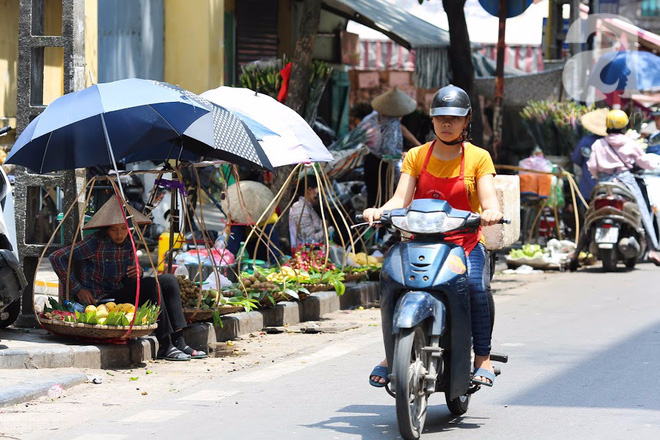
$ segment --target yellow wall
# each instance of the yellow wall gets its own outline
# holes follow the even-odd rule
[[[19,13],[19,3],[15,0],[0,0],[0,59],[0,126],[4,125],[2,118],[8,118],[10,124],[15,127],[17,88],[18,29]],[[63,54],[61,48],[46,48],[44,56],[44,104],[48,104],[63,94]],[[97,70],[97,0],[85,0],[85,48],[86,72],[91,69],[95,78]],[[61,35],[61,0],[45,0],[44,35]],[[5,136],[0,142],[5,143],[11,137]],[[91,84],[87,76],[87,85]]]
[[[223,56],[224,26],[224,0],[189,0],[184,2],[177,0],[165,0],[165,81],[182,87],[197,94],[222,85],[224,68]]]
[[[85,86],[91,86],[92,82],[89,73],[91,72],[94,82],[98,82],[98,0],[85,0],[85,64]]]
[[[63,48],[47,47],[44,51],[44,79],[43,104],[48,105],[55,99],[62,96],[64,87],[63,82]],[[62,1],[46,0],[44,14],[44,35],[58,36],[62,35]]]
[[[0,38],[0,126],[4,126],[7,121],[14,127],[16,123],[16,104],[18,41],[18,28],[19,6],[17,0],[0,0]],[[0,139],[0,144],[4,144],[9,140],[9,136],[5,136]],[[8,121],[3,119],[8,117]]]

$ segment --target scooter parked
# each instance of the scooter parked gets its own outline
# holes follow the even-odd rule
[[[14,205],[9,180],[4,171],[0,167],[0,215],[0,251],[0,328],[4,328],[12,324],[17,318],[20,312],[20,299],[23,290],[27,283],[22,270],[19,264],[16,243],[14,220]],[[0,137],[10,131],[11,127],[7,126],[0,129]]]
[[[446,201],[431,199],[413,200],[410,207],[383,212],[379,223],[413,235],[411,239],[402,241],[392,246],[385,257],[381,273],[381,295],[391,295],[396,304],[393,313],[392,330],[395,340],[393,359],[388,359],[391,367],[390,384],[386,389],[396,400],[397,420],[401,434],[406,439],[418,439],[422,433],[427,413],[428,396],[435,392],[444,392],[448,408],[453,414],[460,415],[467,411],[471,396],[481,387],[471,382],[472,361],[471,320],[468,293],[467,264],[463,247],[444,241],[444,235],[452,231],[475,230],[480,226],[480,215],[471,212],[453,209]],[[491,361],[507,362],[507,355],[491,353]],[[511,223],[504,219],[500,223]],[[355,216],[359,221],[363,216]]]
[[[584,228],[579,241],[575,255],[570,265],[570,270],[576,270],[578,266],[577,260],[580,251],[586,249],[598,259],[602,261],[603,271],[608,272],[615,271],[618,262],[623,261],[627,269],[632,270],[645,251],[646,245],[645,233],[641,220],[640,212],[634,196],[624,184],[615,182],[601,182],[596,185],[592,191],[591,200],[585,216]]]

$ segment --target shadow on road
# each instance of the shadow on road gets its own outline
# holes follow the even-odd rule
[[[338,410],[339,412],[350,413],[351,415],[333,417],[327,420],[304,426],[308,428],[318,428],[330,430],[344,434],[357,436],[363,440],[388,439],[394,439],[401,438],[397,424],[394,400],[391,405],[351,405]],[[444,403],[432,403],[433,397],[429,403],[428,413],[423,434],[428,434],[460,430],[468,430],[479,429],[483,423],[487,422],[488,418],[470,417],[469,415],[458,417],[450,413]],[[436,397],[442,397],[439,392]]]
[[[532,406],[573,407],[590,408],[611,408],[660,410],[660,397],[657,391],[657,366],[660,362],[660,321],[635,334],[631,337],[607,350],[601,352],[578,365],[569,365],[560,373],[549,379],[545,379],[536,386],[508,400],[509,404]],[[614,327],[618,322],[611,322]],[[533,370],[527,373],[533,375]]]

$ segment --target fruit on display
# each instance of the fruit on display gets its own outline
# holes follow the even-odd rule
[[[180,287],[182,303],[184,307],[196,307],[199,301],[200,297],[203,293],[202,289],[191,280],[184,275],[178,275],[177,278]]]
[[[334,270],[335,266],[329,259],[326,264],[326,255],[322,248],[307,247],[302,245],[297,248],[292,257],[287,264],[287,265],[296,270],[301,271],[311,271],[315,270],[321,272],[328,270]]]
[[[90,305],[85,308],[84,312],[75,311],[75,304],[68,302],[64,306],[52,297],[48,299],[48,304],[40,315],[43,318],[60,321],[84,324],[118,326],[129,326],[135,317],[134,325],[139,326],[150,325],[156,322],[160,308],[160,306],[146,302],[136,310],[133,304],[126,303],[117,305],[113,303],[113,310],[109,310],[107,304],[101,304],[97,306]]]
[[[348,253],[347,258],[358,266],[375,266],[380,267],[382,264],[382,257],[376,257],[367,255],[364,251],[356,254],[354,253]]]
[[[271,273],[267,276],[267,280],[277,283],[283,284],[289,281],[306,282],[310,277],[309,272],[303,270],[295,271],[291,266],[287,265],[283,265],[280,270],[281,271]]]
[[[521,249],[513,249],[509,252],[508,257],[512,259],[519,259],[524,258],[528,259],[537,258],[543,258],[546,252],[540,245],[536,244],[524,244]]]
[[[270,277],[276,273],[274,273],[267,276],[263,274],[258,272],[254,272],[254,274],[250,274],[244,273],[241,276],[241,281],[240,281],[247,291],[280,291],[281,287],[276,283],[276,277]],[[293,275],[295,276],[295,272]]]

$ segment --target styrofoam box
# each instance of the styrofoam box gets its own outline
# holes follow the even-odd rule
[[[500,224],[482,228],[482,232],[485,238],[486,246],[487,250],[497,250],[509,247],[519,239],[520,233],[520,183],[518,175],[499,175],[495,177],[495,186],[498,198],[504,217],[511,220],[511,224]]]

